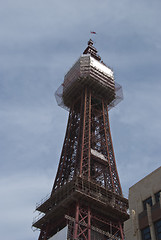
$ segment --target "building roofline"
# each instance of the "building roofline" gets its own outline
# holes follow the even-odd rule
[[[159,171],[161,171],[161,166],[159,167],[150,173],[140,180],[130,187],[129,190],[134,187],[140,183],[144,182],[145,180],[146,182],[146,179],[153,175],[154,175]]]

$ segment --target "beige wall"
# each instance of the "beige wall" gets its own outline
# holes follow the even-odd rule
[[[151,196],[152,198],[153,206],[155,203],[155,199],[154,194],[159,191],[161,190],[161,167],[160,167],[150,174],[134,185],[129,189],[129,203],[130,219],[125,222],[125,228],[124,226],[126,240],[141,240],[141,233],[139,229],[138,218],[138,214],[142,212],[143,210],[143,204],[142,202],[146,199]],[[151,229],[152,240],[155,240],[155,236],[153,236],[153,226],[151,226],[150,225]]]

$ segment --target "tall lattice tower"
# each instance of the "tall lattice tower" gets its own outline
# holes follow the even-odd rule
[[[52,239],[58,239],[58,235],[62,229],[67,229],[67,236],[59,239],[81,240],[105,240],[109,239],[124,240],[123,227],[123,223],[128,217],[127,211],[128,205],[127,199],[123,197],[120,183],[117,171],[109,124],[108,110],[119,102],[122,98],[122,87],[114,82],[113,71],[103,63],[94,46],[92,40],[89,40],[88,45],[83,54],[65,76],[64,81],[56,93],[57,104],[69,109],[69,116],[66,133],[56,177],[52,191],[49,197],[36,206],[36,209],[43,214],[32,225],[40,230],[39,240],[46,240],[54,236]]]

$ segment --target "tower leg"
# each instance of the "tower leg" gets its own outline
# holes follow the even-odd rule
[[[79,203],[77,203],[76,208],[76,212],[75,221],[74,234],[74,239],[77,239],[78,228],[79,220]]]
[[[73,231],[73,239],[76,240],[80,239],[85,240],[91,240],[91,220],[90,207],[88,206],[86,210],[86,207],[81,207],[79,203],[77,203],[76,208],[75,219],[75,223]]]
[[[88,207],[88,239],[90,240],[91,238],[91,211],[89,205]]]
[[[123,228],[121,223],[119,223],[120,228],[121,240],[124,240]]]

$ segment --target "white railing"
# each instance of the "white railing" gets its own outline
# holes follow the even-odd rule
[[[46,201],[49,199],[51,194],[50,193],[48,194],[42,199],[41,200],[40,202],[36,203],[36,209]]]
[[[34,216],[33,221],[32,225],[38,221],[43,217],[45,216],[45,213],[39,213],[35,218]]]

